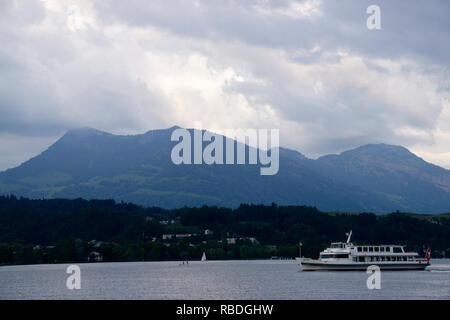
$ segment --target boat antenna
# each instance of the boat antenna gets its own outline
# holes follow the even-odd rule
[[[346,242],[347,244],[351,242],[350,241],[352,234],[352,230],[348,233],[345,234],[348,235],[347,241]]]

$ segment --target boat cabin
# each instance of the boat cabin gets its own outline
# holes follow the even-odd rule
[[[335,242],[331,243],[330,247],[321,252],[319,259],[346,259],[351,260],[354,262],[397,262],[414,261],[418,254],[414,252],[405,252],[404,246],[396,245],[354,245],[349,242]]]

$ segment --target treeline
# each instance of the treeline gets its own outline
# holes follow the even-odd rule
[[[103,243],[97,247],[86,241],[79,239],[72,238],[60,240],[53,246],[48,247],[36,246],[20,241],[16,241],[12,243],[0,243],[0,264],[32,264],[78,262],[107,262],[180,260],[185,261],[200,260],[204,251],[209,260],[259,259],[266,259],[276,257],[295,257],[299,248],[295,245],[273,248],[259,244],[254,244],[247,240],[238,240],[236,244],[228,244],[212,240],[199,244],[194,245],[184,241],[175,242],[170,245],[158,241],[138,242],[127,245],[111,242]]]
[[[258,259],[274,257],[294,257],[298,255],[299,242],[302,242],[302,256],[317,257],[319,252],[333,241],[344,241],[346,232],[353,230],[353,242],[363,244],[403,244],[410,250],[421,252],[428,247],[432,248],[432,257],[450,257],[450,215],[436,215],[427,217],[397,212],[385,215],[336,213],[332,214],[320,212],[316,208],[301,206],[284,206],[242,205],[236,209],[212,207],[190,208],[186,207],[173,210],[166,210],[154,207],[146,208],[127,203],[117,203],[112,200],[89,200],[78,199],[32,200],[9,196],[0,198],[0,264],[50,263],[100,261],[147,261],[200,259],[202,252],[206,252],[208,259]]]

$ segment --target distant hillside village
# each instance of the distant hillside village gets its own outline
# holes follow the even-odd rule
[[[0,198],[0,264],[64,263],[69,262],[148,261],[175,260],[200,260],[204,251],[209,260],[291,258],[298,256],[301,242],[303,256],[314,257],[331,242],[343,240],[347,231],[353,230],[355,244],[405,244],[408,249],[422,253],[428,247],[432,247],[432,258],[450,257],[450,214],[434,215],[419,215],[396,212],[384,215],[377,215],[366,213],[323,213],[312,207],[301,206],[253,205],[242,205],[236,209],[212,207],[188,208],[165,210],[155,207],[145,208],[128,203],[117,203],[111,200],[89,200],[78,199],[32,200],[10,196]]]
[[[189,239],[188,246],[195,249],[196,245],[194,243],[201,244],[207,247],[208,243],[207,240],[201,240],[205,238],[202,234],[191,234],[162,234],[162,238],[152,237],[151,241],[155,243],[162,243],[165,247],[169,247],[173,245],[177,246],[177,239]],[[105,246],[114,245],[118,245],[115,243],[111,243],[95,240],[89,241],[87,246],[89,249],[87,250],[88,254],[87,262],[103,262],[104,258],[102,252],[104,252]],[[253,237],[231,237],[224,240],[226,241],[218,240],[217,244],[227,243],[227,245],[247,244],[250,242],[253,246],[260,243]],[[56,246],[36,246],[32,249],[38,250],[46,248],[48,255],[48,250],[54,249]],[[217,258],[217,253],[213,250],[207,250],[209,254],[208,257]],[[180,255],[180,259],[185,260],[195,259],[198,257],[193,257],[186,255]],[[213,230],[206,229],[203,235],[208,236],[213,234]],[[268,245],[267,247],[271,249],[276,249],[277,245]],[[271,259],[280,258],[276,256],[271,256]],[[163,224],[168,221],[164,220],[159,222]],[[144,257],[143,260],[151,260]],[[110,259],[112,257],[108,257],[108,262]]]
[[[193,248],[197,247],[194,243],[207,246],[208,242],[207,241],[212,239],[213,231],[209,229],[205,229],[203,233],[174,233],[162,234],[161,237],[151,237],[151,239],[144,234],[142,236],[143,239],[156,243],[162,243],[164,246],[169,247],[173,245],[177,246],[177,240],[183,239],[189,242],[189,247]],[[104,251],[103,250],[102,244],[109,245],[111,243],[96,240],[92,240],[87,243],[93,247],[89,251],[88,262],[100,262],[104,261],[103,254],[96,250]],[[218,240],[217,244],[235,245],[241,243],[250,243],[255,246],[260,243],[253,237],[240,237],[234,233],[233,237],[228,237],[223,240]],[[159,221],[160,225],[178,224],[180,218],[178,217],[176,219]],[[188,260],[192,257],[186,255],[179,257]],[[146,222],[152,221],[153,217],[146,217]],[[276,245],[269,245],[268,248],[272,249],[276,249]],[[214,258],[217,254],[213,251],[209,250]],[[54,246],[50,246],[49,248],[54,248]],[[275,259],[275,256],[270,257]]]

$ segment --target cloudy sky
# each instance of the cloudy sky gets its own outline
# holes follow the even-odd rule
[[[280,128],[280,145],[297,150],[312,158],[329,153],[335,153],[367,143],[387,143],[405,146],[428,161],[450,168],[450,1],[399,1],[251,0],[173,0],[88,1],[84,0],[11,0],[0,3],[0,170],[15,166],[44,150],[70,128],[91,127],[119,134],[132,134],[175,125],[192,128],[199,119],[205,128],[221,133],[233,128]],[[381,13],[381,30],[368,30],[366,8],[372,4],[380,5]]]

